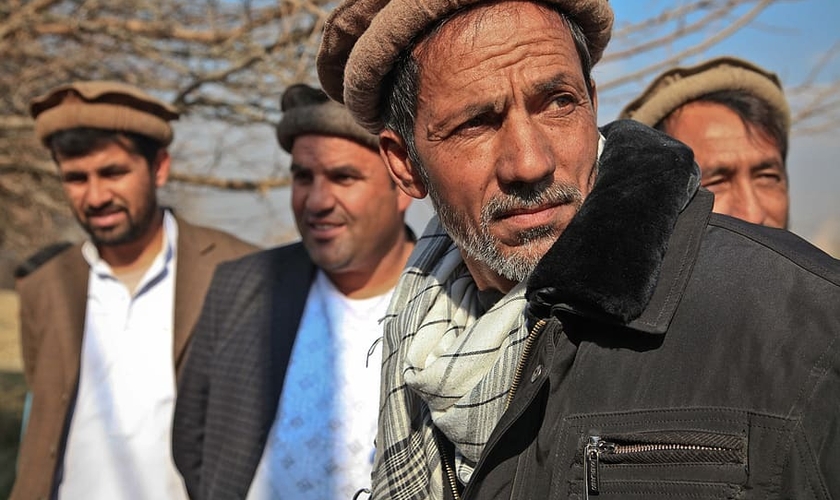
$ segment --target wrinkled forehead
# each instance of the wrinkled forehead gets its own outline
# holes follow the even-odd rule
[[[477,44],[485,44],[501,43],[507,40],[509,33],[496,30],[488,33],[489,26],[498,26],[499,22],[512,27],[518,26],[523,15],[540,15],[547,26],[554,26],[558,29],[563,29],[562,17],[558,11],[544,4],[534,2],[504,1],[503,2],[483,3],[463,7],[437,22],[417,37],[416,41],[408,48],[418,61],[441,54],[451,55],[475,48]]]

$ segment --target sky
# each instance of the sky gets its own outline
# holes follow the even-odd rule
[[[840,49],[840,32],[835,25],[840,18],[840,0],[786,0],[772,4],[746,27],[703,53],[683,61],[683,65],[692,65],[716,56],[733,55],[753,62],[778,74],[786,88],[799,84],[828,50],[835,45]],[[791,198],[791,230],[840,258],[840,166],[836,163],[840,155],[840,127],[832,133],[812,135],[792,134],[788,161]],[[187,217],[234,232],[251,241],[266,246],[282,243],[297,237],[289,206],[288,189],[275,189],[255,199],[253,194],[224,194],[211,190],[179,190],[174,205]],[[616,16],[615,28],[647,18],[666,7],[688,3],[688,0],[611,0]],[[642,81],[600,94],[599,121],[602,125],[615,119],[622,106],[640,92],[650,80]],[[597,81],[604,81],[670,54],[666,52],[647,56],[642,59],[597,66],[592,74]],[[253,164],[286,164],[289,158],[277,148],[272,130],[257,132],[257,141],[272,145],[273,150],[266,159],[266,148],[254,148]],[[421,231],[431,213],[428,203],[414,203],[409,212],[408,221],[417,232]],[[817,81],[840,80],[840,50]],[[623,48],[614,42],[607,49],[607,54]]]

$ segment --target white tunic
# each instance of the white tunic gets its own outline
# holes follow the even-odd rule
[[[86,319],[83,338],[78,392],[70,426],[65,454],[63,477],[59,487],[59,499],[111,500],[118,499],[187,499],[186,491],[171,456],[171,426],[175,397],[175,380],[173,364],[173,321],[177,231],[177,222],[167,211],[164,218],[164,243],[162,249],[141,280],[134,295],[118,280],[90,242],[83,245],[83,253],[90,266]]]

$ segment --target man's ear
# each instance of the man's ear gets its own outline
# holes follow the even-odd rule
[[[592,103],[594,114],[597,118],[598,104],[597,89],[595,80],[590,78],[590,87],[591,89],[590,94],[590,98]]]
[[[408,153],[403,139],[397,134],[391,130],[386,129],[379,134],[380,154],[397,186],[405,193],[413,198],[422,199],[427,195],[427,190],[419,173],[408,157]]]
[[[166,183],[170,172],[171,158],[166,148],[160,148],[155,158],[155,163],[153,167],[153,173],[156,187],[160,188]]]

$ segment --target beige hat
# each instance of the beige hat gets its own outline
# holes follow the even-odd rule
[[[741,90],[753,95],[766,102],[784,116],[785,131],[790,129],[790,109],[783,92],[782,85],[776,74],[767,71],[751,63],[732,57],[720,57],[689,67],[677,67],[667,71],[655,79],[642,94],[625,107],[620,113],[619,118],[630,118],[650,126],[655,126],[679,107],[712,92],[727,90]]]
[[[320,81],[329,96],[346,105],[356,120],[369,131],[377,134],[383,127],[381,120],[381,83],[391,70],[399,54],[412,43],[415,37],[436,22],[460,8],[478,4],[481,0],[344,0],[327,19],[317,61],[317,68]],[[612,33],[613,13],[607,0],[544,0],[544,3],[555,6],[580,25],[586,38],[593,64],[600,59]]]
[[[310,133],[343,137],[378,151],[378,136],[371,134],[357,124],[344,106],[333,101],[319,89],[303,84],[296,84],[287,88],[281,99],[282,118],[277,127],[277,138],[282,148],[291,154],[294,139],[300,135]]]
[[[101,81],[82,81],[60,86],[43,95],[33,99],[30,104],[30,114],[35,120],[35,134],[43,144],[46,138],[56,132],[73,128],[86,127],[134,133],[149,137],[158,141],[165,146],[171,143],[174,133],[168,122],[179,118],[179,112],[174,106],[154,98],[133,86],[119,82]]]

